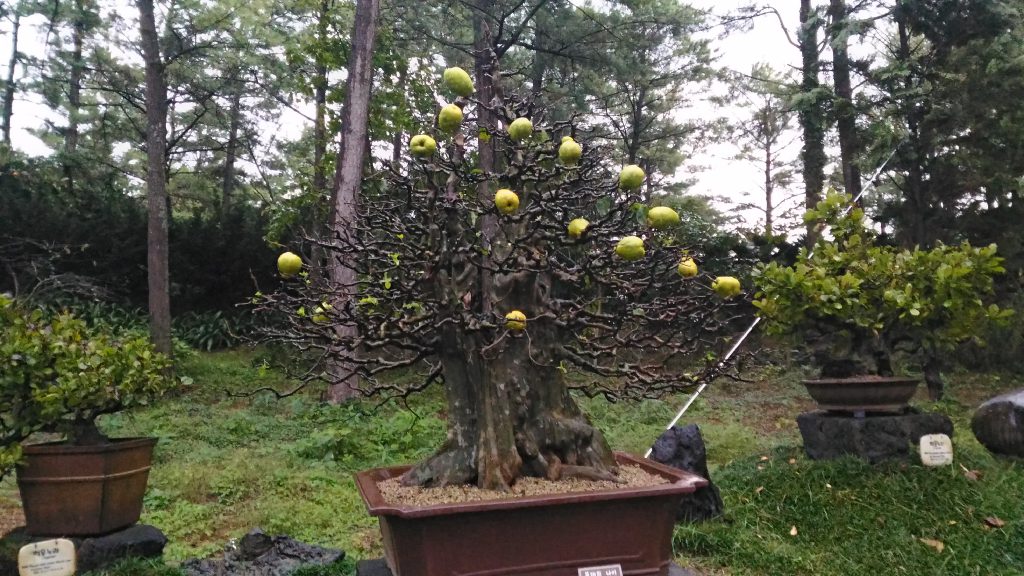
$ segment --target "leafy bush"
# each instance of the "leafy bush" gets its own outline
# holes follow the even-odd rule
[[[145,403],[169,389],[170,381],[162,372],[169,367],[168,359],[154,351],[145,337],[117,338],[101,332],[91,332],[85,322],[68,314],[59,314],[49,319],[41,310],[25,310],[9,297],[0,295],[0,476],[19,459],[21,442],[36,431],[44,430],[65,433],[71,442],[86,443],[103,439],[94,426],[98,416]]]
[[[930,250],[909,250],[877,245],[875,235],[865,224],[862,209],[846,210],[850,197],[831,192],[805,219],[830,225],[833,239],[819,238],[812,252],[802,249],[792,267],[771,263],[760,267],[756,273],[759,292],[755,305],[767,321],[769,334],[795,335],[812,345],[824,377],[843,377],[858,374],[892,374],[891,357],[895,352],[924,353],[931,356],[950,350],[960,342],[977,338],[982,328],[992,321],[1001,321],[1013,313],[992,304],[986,306],[982,300],[993,296],[993,276],[1004,272],[994,244],[980,249],[966,244],[954,247],[941,245]]]

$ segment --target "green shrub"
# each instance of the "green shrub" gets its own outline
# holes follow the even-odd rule
[[[757,269],[758,298],[754,303],[767,324],[768,334],[795,335],[812,346],[824,377],[842,377],[860,374],[891,374],[891,357],[895,352],[924,353],[930,357],[950,351],[958,343],[977,338],[983,327],[994,321],[1002,321],[1013,313],[983,301],[993,296],[993,276],[1004,271],[994,245],[976,249],[968,244],[909,250],[877,244],[875,234],[866,226],[862,209],[845,210],[851,200],[845,195],[830,193],[804,220],[830,225],[832,240],[821,236],[811,252],[803,248],[792,267],[771,263]]]
[[[169,389],[171,382],[163,373],[170,366],[167,358],[155,352],[145,336],[117,338],[101,332],[91,332],[83,321],[68,314],[47,317],[41,310],[26,310],[9,297],[0,295],[0,476],[7,472],[20,456],[20,443],[33,433],[42,430],[65,433],[70,441],[84,443],[103,439],[94,426],[96,417],[145,403]]]

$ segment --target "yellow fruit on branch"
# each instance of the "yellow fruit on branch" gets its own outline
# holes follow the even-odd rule
[[[647,214],[647,221],[650,226],[656,229],[665,229],[680,223],[680,216],[671,208],[663,206],[659,206],[650,209]]]
[[[735,277],[727,276],[720,276],[715,279],[711,286],[712,290],[716,292],[720,296],[724,298],[729,298],[740,294],[742,290],[740,283]]]
[[[529,137],[533,131],[533,127],[532,123],[528,118],[520,117],[513,121],[508,127],[508,133],[511,139],[517,141],[523,140]]]
[[[585,219],[581,218],[571,220],[568,226],[568,234],[572,239],[579,239],[589,226],[589,222]]]
[[[460,67],[452,67],[446,69],[443,73],[443,80],[448,89],[459,96],[468,97],[473,94],[475,90],[472,79],[466,71]]]
[[[570,137],[567,136],[562,139],[558,152],[560,160],[566,165],[573,165],[577,164],[582,154],[582,147]]]
[[[513,213],[518,209],[520,202],[518,195],[511,190],[507,189],[501,189],[496,192],[494,199],[495,205],[500,212],[507,215]]]
[[[698,266],[692,258],[686,257],[681,260],[677,268],[679,275],[685,278],[690,278],[696,276],[698,273]]]
[[[645,175],[643,169],[636,165],[627,165],[620,172],[619,184],[620,188],[628,190],[638,189],[642,185]]]
[[[524,330],[526,326],[526,317],[524,313],[518,310],[513,310],[505,315],[506,322],[505,325],[507,329],[518,331]]]
[[[285,277],[291,277],[299,273],[302,268],[302,261],[299,256],[291,252],[285,252],[279,256],[277,263],[278,269],[280,274]]]
[[[643,240],[636,236],[626,236],[619,241],[615,249],[616,254],[627,261],[634,261],[643,258],[645,254],[645,250]]]
[[[456,132],[463,120],[463,113],[461,108],[454,104],[449,104],[441,108],[438,117],[438,125],[441,130],[451,133]]]
[[[410,141],[410,149],[413,155],[420,157],[428,157],[434,154],[436,150],[436,141],[428,135],[420,134],[412,137]]]

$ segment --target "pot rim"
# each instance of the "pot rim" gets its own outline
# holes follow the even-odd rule
[[[884,384],[897,385],[918,384],[921,378],[915,377],[862,375],[844,378],[830,378],[810,379],[800,380],[806,386],[824,385],[865,384]]]
[[[580,504],[612,500],[621,500],[692,493],[697,489],[708,485],[708,480],[689,472],[673,468],[651,460],[616,451],[615,455],[617,463],[637,465],[649,472],[666,478],[668,482],[652,486],[554,494],[420,506],[393,505],[386,503],[377,486],[377,482],[398,477],[413,466],[401,466],[371,469],[358,472],[354,476],[361,496],[370,516],[396,516],[400,518],[416,518],[550,506]]]
[[[108,443],[79,446],[68,444],[66,440],[53,441],[22,445],[22,453],[27,455],[38,454],[82,454],[108,452],[145,446],[155,445],[158,441],[159,437],[129,437],[127,438],[111,438]]]

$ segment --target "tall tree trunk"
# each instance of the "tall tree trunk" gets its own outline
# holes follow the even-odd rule
[[[147,259],[148,273],[150,335],[157,351],[168,355],[172,353],[169,289],[169,212],[166,183],[167,111],[167,93],[165,71],[156,30],[153,0],[136,0],[139,12],[141,41],[145,63],[145,94],[147,125],[146,153],[147,161],[148,255]]]
[[[402,153],[405,148],[405,136],[404,132],[400,130],[396,130],[392,138],[392,155],[391,164],[396,170],[400,170],[402,159]],[[399,70],[396,89],[399,94],[404,94],[406,89],[408,69],[407,67],[401,67]]]
[[[231,84],[231,101],[229,113],[229,130],[228,141],[225,148],[225,156],[222,183],[220,210],[222,220],[227,217],[235,184],[235,164],[237,159],[238,135],[241,124],[241,110],[242,84],[238,78],[234,78]],[[236,71],[236,75],[240,72]]]
[[[613,456],[602,434],[594,428],[574,403],[559,369],[560,330],[550,318],[532,319],[529,337],[498,331],[470,330],[455,323],[447,325],[442,336],[440,355],[448,398],[448,440],[437,454],[412,469],[403,479],[406,484],[439,485],[475,482],[480,488],[505,490],[522,474],[556,479],[565,476],[612,478],[615,468]],[[451,306],[450,317],[488,318],[500,324],[506,311],[520,310],[529,315],[543,310],[553,290],[553,279],[545,272],[491,273],[494,262],[507,256],[508,244],[500,241],[503,231],[493,211],[481,215],[477,225],[490,261],[481,264],[451,250],[443,252],[450,261],[439,267],[438,295]],[[493,14],[493,0],[477,0],[474,16],[474,71],[479,102],[477,131],[492,133],[500,129],[499,122],[512,120],[499,117],[501,92],[493,29],[486,15]],[[477,166],[487,175],[499,169],[495,138],[480,142]],[[448,238],[437,243],[439,247],[465,237],[476,239],[476,229],[466,230],[454,215],[436,227],[445,229]],[[494,189],[486,180],[477,186],[477,195],[482,202],[492,202]],[[447,199],[454,204],[459,194],[458,177],[453,174],[448,180]],[[462,163],[464,135],[458,134],[453,162]],[[523,203],[529,203],[529,190],[520,190]]]
[[[909,248],[917,246],[926,247],[931,245],[928,222],[928,214],[931,208],[927,195],[923,166],[925,155],[923,149],[920,127],[923,110],[916,101],[912,61],[909,33],[901,2],[895,12],[899,42],[898,56],[903,66],[908,69],[904,81],[905,100],[902,104],[902,112],[907,129],[907,140],[900,155],[906,166],[907,176],[903,182],[902,225],[900,234],[902,246]]]
[[[798,36],[802,60],[801,75],[801,92],[805,95],[805,99],[798,112],[799,121],[803,135],[802,155],[803,177],[805,188],[805,208],[813,209],[820,200],[825,181],[824,170],[827,161],[824,149],[826,125],[819,78],[820,64],[817,45],[819,24],[814,16],[811,0],[801,0],[799,14],[801,24]],[[812,224],[807,224],[806,244],[812,245],[817,236]]]
[[[84,16],[84,8],[82,0],[76,0],[74,4],[75,8],[73,19],[73,47],[71,58],[68,92],[68,126],[65,134],[63,168],[69,193],[74,193],[76,159],[76,155],[79,137],[79,117],[81,106],[81,96],[83,69]]]
[[[11,126],[13,114],[14,97],[16,92],[15,72],[19,59],[19,46],[20,14],[21,6],[15,4],[12,30],[11,51],[8,63],[8,69],[3,98],[3,118],[2,133],[3,143],[10,148],[11,142]]]
[[[314,89],[315,120],[314,125],[314,155],[312,184],[314,192],[318,197],[326,194],[327,188],[327,176],[324,164],[327,145],[326,110],[326,98],[328,85],[327,74],[327,66],[320,48],[315,57],[313,85]],[[327,41],[328,27],[328,16],[330,8],[330,0],[322,0],[319,8],[317,26],[317,40],[320,47],[325,46]]]
[[[380,0],[357,0],[342,117],[341,145],[338,155],[330,223],[332,233],[342,239],[353,230],[348,223],[356,221],[358,199],[367,149],[368,120],[373,69],[372,62]],[[333,403],[345,401],[356,393],[359,379],[351,366],[332,366],[334,382],[327,391],[327,400]],[[341,302],[354,298],[356,279],[355,263],[332,260],[328,265],[330,279],[339,292],[338,297]],[[340,337],[353,339],[356,329],[353,324],[338,327]]]
[[[829,35],[833,56],[833,77],[836,96],[835,111],[845,189],[846,193],[857,198],[862,190],[860,171],[857,157],[860,151],[859,139],[856,123],[856,112],[854,104],[848,48],[847,23],[847,12],[845,0],[830,0],[829,14],[831,21]]]
[[[773,159],[773,138],[770,131],[772,126],[771,109],[769,108],[767,112],[768,116],[766,124],[764,147],[765,156],[764,161],[765,218],[765,234],[768,238],[772,237],[774,230],[773,226],[774,222],[773,212],[774,208],[773,202],[774,182],[772,176],[772,172],[774,168]]]

